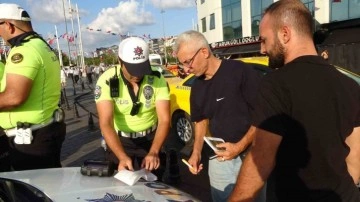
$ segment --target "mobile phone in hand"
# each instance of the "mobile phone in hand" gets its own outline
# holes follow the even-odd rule
[[[204,139],[207,144],[215,151],[218,151],[225,150],[225,148],[219,148],[215,146],[220,143],[224,143],[225,142],[222,138],[212,137],[206,137],[205,135]]]

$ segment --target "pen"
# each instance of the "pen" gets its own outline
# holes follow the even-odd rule
[[[192,165],[191,165],[184,159],[182,159],[182,162],[188,166],[190,168],[194,170],[195,170]]]

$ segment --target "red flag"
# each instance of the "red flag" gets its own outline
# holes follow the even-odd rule
[[[55,42],[54,41],[55,38],[50,39],[50,37],[47,41],[48,44],[51,45]]]
[[[68,37],[68,41],[71,42],[75,41],[74,40],[74,38],[75,37],[72,36]]]

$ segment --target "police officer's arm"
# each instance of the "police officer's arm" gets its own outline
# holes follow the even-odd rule
[[[108,100],[104,100],[96,103],[96,105],[99,117],[99,124],[103,135],[106,142],[109,147],[119,160],[119,163],[118,170],[126,169],[131,170],[133,170],[132,162],[131,160],[126,154],[118,136],[116,132],[113,123],[114,125],[114,109],[113,111],[114,106],[113,102]]]
[[[252,144],[252,148],[246,157],[241,167],[239,175],[238,175],[236,184],[228,201],[254,201],[257,193],[262,187],[272,171],[275,165],[276,161],[276,154],[279,146],[282,140],[282,137],[276,134],[257,128],[253,131],[247,131],[250,132],[254,132],[254,140]]]
[[[350,135],[350,136],[347,137],[345,141],[348,146],[349,146],[350,150],[350,151],[346,159],[348,170],[353,179],[355,184],[358,184],[360,181],[360,133],[360,127],[355,127]]]
[[[158,118],[158,125],[157,127],[155,136],[148,154],[144,159],[142,163],[142,167],[147,168],[145,169],[150,170],[157,169],[160,165],[159,152],[169,132],[170,124],[170,104],[169,100],[158,100],[155,104],[157,116]]]
[[[0,93],[0,110],[6,110],[14,108],[20,105],[26,101],[30,93],[32,87],[33,81],[30,79],[26,77],[21,75],[8,73],[6,76],[6,87],[4,91]]]

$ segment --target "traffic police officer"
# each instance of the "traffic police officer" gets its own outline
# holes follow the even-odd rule
[[[6,4],[4,3],[0,5],[0,35],[11,47],[6,63],[4,73],[1,80],[0,97],[0,136],[4,137],[5,133],[8,140],[10,164],[13,170],[22,170],[55,167],[61,167],[60,160],[60,156],[61,146],[65,136],[66,130],[65,124],[59,116],[54,117],[54,112],[58,115],[58,103],[61,89],[60,84],[60,65],[57,57],[48,45],[32,28],[30,17],[26,11],[16,4]]]
[[[149,170],[155,170],[159,168],[160,164],[159,153],[169,131],[170,123],[169,91],[164,77],[157,71],[152,71],[149,61],[149,49],[147,44],[143,39],[136,37],[130,37],[120,42],[118,55],[121,65],[113,68],[109,69],[100,76],[95,89],[95,99],[99,117],[99,121],[102,133],[110,151],[109,159],[118,164],[118,170],[126,169],[133,170],[139,167]],[[135,164],[135,159],[138,164]]]

